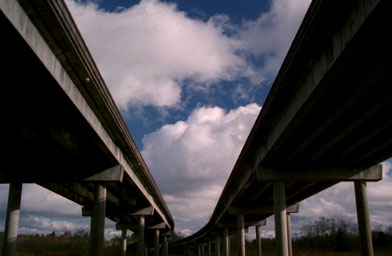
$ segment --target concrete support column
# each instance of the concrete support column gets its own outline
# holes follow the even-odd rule
[[[292,253],[292,246],[291,229],[291,217],[289,213],[287,213],[287,231],[288,247],[288,255],[290,256],[294,255]]]
[[[156,229],[155,232],[154,248],[154,256],[159,256],[159,247],[160,233],[159,229]]]
[[[144,256],[145,252],[144,247],[144,238],[145,222],[145,218],[142,214],[140,217],[139,215],[138,237],[137,248],[137,256]]]
[[[164,236],[164,241],[163,252],[163,256],[168,256],[168,245],[167,236]]]
[[[3,250],[2,255],[7,256],[14,256],[16,252],[16,244],[18,229],[20,211],[20,207],[22,191],[22,183],[11,183],[9,186],[9,191],[7,209],[5,227],[4,237],[3,244]]]
[[[90,241],[89,256],[103,256],[104,246],[104,230],[105,222],[106,200],[106,186],[102,184],[97,184],[94,196],[94,202],[92,214],[91,218],[90,233]]]
[[[126,229],[122,229],[122,233],[121,240],[122,238],[121,247],[121,256],[126,256],[127,250],[127,239],[126,234],[127,236],[127,231]]]
[[[274,197],[274,203],[275,231],[276,249],[276,256],[288,256],[287,226],[286,208],[285,189],[285,183],[282,181],[278,181],[273,183]]]
[[[260,228],[259,224],[258,226],[257,224],[255,227],[256,236],[257,244],[257,256],[262,256],[261,243]]]
[[[204,256],[205,254],[205,244],[202,244],[202,255]]]
[[[245,229],[244,220],[244,216],[243,214],[239,214],[238,217],[238,231],[239,249],[238,247],[239,252],[239,256],[245,256],[245,249],[246,251],[245,244]]]
[[[216,238],[215,249],[215,256],[220,256],[220,238],[218,234]]]
[[[356,206],[357,212],[358,226],[360,238],[361,250],[361,256],[373,256],[373,249],[371,231],[369,212],[368,205],[367,190],[367,186],[365,181],[354,181],[355,190]]]
[[[208,244],[208,256],[211,256],[211,241],[209,241]]]
[[[229,256],[230,254],[229,239],[229,235],[228,228],[224,228],[224,256]]]
[[[203,245],[199,245],[198,248],[198,256],[202,256],[201,253],[201,246]]]

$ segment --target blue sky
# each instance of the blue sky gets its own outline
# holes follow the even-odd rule
[[[248,0],[244,1],[210,0],[189,0],[167,1],[150,0],[134,1],[81,1],[66,0],[67,4],[96,62],[98,67],[175,219],[177,232],[188,235],[198,230],[207,222],[240,151],[271,87],[274,78],[308,7],[310,0]],[[21,225],[20,232],[49,232],[88,228],[89,220],[80,216],[80,207],[35,185],[25,185],[22,198]],[[301,203],[298,217],[293,217],[293,229],[297,230],[302,224],[320,217],[339,217],[355,221],[355,209],[352,183],[342,183]],[[369,185],[370,211],[372,215],[372,225],[392,225],[392,199],[392,181],[390,176],[391,162],[384,162],[384,181]],[[0,205],[3,210],[6,204],[7,186],[1,185]],[[273,235],[273,220],[268,220],[268,225],[263,232],[265,236]],[[107,221],[107,237],[114,234],[113,223]],[[4,212],[0,212],[0,225],[4,226]]]

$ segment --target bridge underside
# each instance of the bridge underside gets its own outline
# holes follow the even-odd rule
[[[358,31],[337,56],[335,43],[337,37],[343,42],[344,34],[330,38],[331,34],[336,33],[334,24],[317,23],[318,29],[305,36],[310,39],[301,46],[305,54],[299,55],[276,88],[272,88],[271,95],[272,101],[267,101],[251,135],[240,159],[237,163],[238,171],[233,177],[242,175],[240,169],[256,168],[261,174],[264,169],[272,168],[278,172],[295,172],[299,174],[311,171],[316,173],[320,170],[350,168],[366,169],[392,156],[392,90],[391,83],[392,61],[392,39],[388,34],[388,9],[384,0],[376,7],[361,26]],[[259,181],[254,172],[232,202],[231,206],[242,207],[253,205],[260,207],[273,205],[273,182]],[[312,181],[298,179],[286,182],[286,205],[293,205],[337,183],[337,181],[320,181],[316,178]],[[273,133],[272,129],[282,131],[267,152],[257,149],[269,143]],[[256,222],[272,214],[259,214],[254,216],[246,216],[247,220]],[[226,213],[220,221],[235,222],[237,217]],[[266,153],[257,157],[260,161],[255,160],[255,154],[245,154],[248,152]],[[282,118],[291,120],[286,126],[282,126]],[[329,20],[321,15],[316,18],[325,21]],[[318,79],[317,71],[321,73],[322,79]],[[322,13],[328,16],[328,9]],[[253,167],[250,163],[257,163]]]
[[[40,56],[35,53],[40,44],[30,46],[4,14],[0,11],[0,26],[5,37],[0,42],[1,55],[0,66],[2,73],[2,91],[0,95],[0,113],[2,121],[0,128],[0,183],[36,183],[88,209],[93,209],[94,194],[97,184],[105,184],[107,191],[106,211],[107,217],[118,223],[137,223],[140,217],[130,214],[151,206],[151,195],[146,197],[146,193],[154,194],[154,184],[150,184],[142,170],[145,164],[139,155],[124,154],[130,166],[126,171],[123,167],[116,177],[103,176],[96,180],[90,178],[113,167],[122,165],[119,152],[114,152],[113,147],[125,148],[125,140],[115,141],[123,135],[110,128],[114,126],[109,113],[101,110],[103,104],[112,104],[111,99],[100,98],[95,84],[90,84],[82,77],[76,77],[84,67],[75,65],[80,60],[75,57],[75,48],[60,48],[67,42],[67,38],[62,38],[64,32],[56,27],[56,17],[43,9],[31,11],[32,15],[44,14],[53,21],[41,24],[54,27],[41,29],[48,34],[42,36],[48,40],[53,55],[46,56],[49,61],[45,64]],[[58,84],[66,81],[66,77],[54,77],[52,67],[47,66],[51,58],[58,58],[61,63],[72,63],[62,66],[65,75],[70,76],[79,87],[73,87],[68,91]],[[157,210],[146,219],[146,226],[156,225],[168,220],[162,219],[162,208],[154,206]],[[92,119],[80,110],[82,101],[87,102],[86,107],[93,110],[91,113],[98,122],[91,124]],[[154,232],[146,230],[147,241],[154,241]],[[145,187],[145,191],[140,190],[141,185],[136,183],[133,174]],[[83,95],[77,103],[71,96],[79,94]],[[169,231],[172,224],[168,224],[162,231]],[[106,142],[114,140],[112,147]],[[157,205],[161,203],[154,198]],[[130,175],[129,169],[135,173]]]
[[[392,157],[392,89],[391,85],[392,63],[392,39],[388,33],[389,29],[390,3],[386,1],[319,1],[313,2],[295,38],[252,130],[231,174],[212,216],[208,224],[195,234],[176,244],[179,248],[183,245],[213,240],[216,234],[222,233],[223,224],[231,224],[231,232],[238,231],[238,214],[233,214],[229,209],[242,209],[246,226],[250,226],[274,214],[273,210],[265,211],[274,207],[274,182],[282,179],[280,174],[296,174],[290,179],[283,179],[286,205],[293,205],[341,181],[354,173],[358,173]],[[271,177],[271,173],[276,173],[276,178]],[[306,178],[309,173],[312,179]],[[332,177],[333,173],[339,175]]]

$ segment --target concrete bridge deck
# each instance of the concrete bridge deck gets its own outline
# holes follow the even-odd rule
[[[391,6],[391,2],[374,0],[344,1],[319,0],[313,1],[295,38],[253,128],[237,161],[209,222],[198,232],[173,245],[173,249],[193,248],[196,252],[199,245],[214,243],[218,237],[227,242],[227,235],[238,231],[242,241],[240,255],[245,255],[243,229],[249,226],[260,225],[259,221],[275,214],[275,224],[277,240],[277,255],[289,255],[290,251],[288,243],[286,223],[286,207],[293,205],[341,181],[354,181],[356,185],[357,203],[359,218],[368,218],[366,192],[366,181],[376,181],[381,179],[381,168],[377,163],[392,157],[392,88],[390,84],[390,75],[392,71],[392,40],[387,32]],[[361,219],[359,223],[364,255],[372,255],[367,231],[365,227],[370,221]],[[366,205],[362,207],[358,205],[366,201]]]
[[[122,228],[144,233],[149,246],[153,246],[156,235],[159,230],[163,233],[171,232],[174,227],[173,218],[126,126],[66,6],[63,1],[44,1],[38,0],[28,1],[0,0],[0,25],[2,34],[1,51],[2,91],[0,95],[0,107],[2,122],[0,129],[0,183],[12,183],[10,192],[20,193],[22,183],[36,183],[75,202],[83,207],[83,215],[92,215],[92,226],[98,226],[92,235],[98,234],[96,246],[92,246],[92,255],[100,255],[103,235],[104,216],[114,221]],[[8,225],[12,226],[8,237],[10,246],[3,255],[11,255],[16,237],[17,227],[10,224],[16,218],[8,220]],[[8,215],[12,217],[13,212],[9,209]],[[93,218],[99,218],[94,225]]]

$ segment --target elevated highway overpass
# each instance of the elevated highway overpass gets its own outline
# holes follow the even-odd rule
[[[0,95],[0,109],[2,121],[0,127],[0,183],[11,183],[8,205],[3,255],[15,255],[15,248],[22,188],[22,183],[36,183],[82,206],[84,216],[91,216],[91,234],[90,255],[103,255],[104,221],[105,217],[114,221],[124,234],[127,228],[139,233],[138,255],[145,255],[144,242],[150,247],[155,246],[156,256],[159,251],[159,245],[174,228],[173,218],[126,126],[64,2],[60,0],[53,1],[31,0],[0,0],[0,24],[2,36],[0,41],[1,57],[2,91]]]
[[[312,2],[269,93],[264,105],[235,165],[209,221],[203,228],[191,236],[171,245],[172,250],[186,251],[190,248],[201,255],[206,244],[214,243],[217,256],[223,246],[224,255],[229,255],[228,236],[234,232],[238,232],[240,255],[245,256],[244,228],[255,225],[259,226],[269,216],[274,215],[277,246],[277,255],[290,255],[289,234],[287,223],[287,207],[295,205],[305,199],[341,181],[354,181],[355,187],[359,230],[361,238],[362,255],[373,255],[372,248],[366,190],[366,181],[379,181],[382,177],[380,162],[392,157],[392,89],[391,84],[392,62],[392,37],[388,34],[391,6],[391,1],[373,0],[343,1],[319,0]]]

